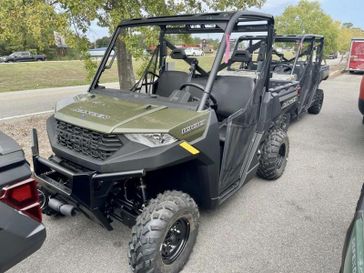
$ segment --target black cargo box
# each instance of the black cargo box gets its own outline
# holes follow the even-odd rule
[[[31,176],[31,171],[29,165],[24,157],[24,153],[18,144],[12,139],[8,136],[1,132],[0,133],[0,189],[4,186],[26,179]]]

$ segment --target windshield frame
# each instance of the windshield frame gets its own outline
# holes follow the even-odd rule
[[[124,21],[119,25],[115,31],[89,88],[89,92],[98,88],[99,81],[102,74],[106,68],[111,53],[114,48],[117,39],[121,32],[127,28],[147,26],[159,26],[160,30],[160,45],[166,34],[177,34],[210,33],[223,33],[219,46],[216,52],[215,58],[208,76],[207,82],[199,105],[197,111],[202,111],[205,107],[211,92],[213,84],[215,80],[226,51],[226,40],[232,32],[267,32],[267,59],[268,65],[265,65],[265,71],[264,75],[268,75],[271,60],[273,39],[274,35],[274,20],[273,16],[257,12],[240,11],[236,12],[228,12],[208,14],[187,15],[168,17],[158,17],[134,19]],[[216,25],[212,28],[191,28],[190,25]],[[175,26],[177,25],[186,25],[182,28],[169,28],[168,26]],[[163,48],[161,47],[161,53],[159,57],[161,62],[163,56]],[[269,77],[265,76],[265,83],[268,87]]]

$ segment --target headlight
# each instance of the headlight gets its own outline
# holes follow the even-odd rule
[[[173,143],[177,141],[177,139],[168,134],[164,133],[153,133],[151,134],[125,134],[125,137],[134,142],[135,142],[151,147],[156,147],[168,145]]]

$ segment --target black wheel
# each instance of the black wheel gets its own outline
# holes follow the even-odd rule
[[[278,178],[282,175],[284,171],[286,166],[289,153],[289,142],[287,134],[285,131],[279,128],[275,128],[270,131],[268,136],[263,146],[260,161],[260,165],[257,172],[258,176],[268,180],[274,180]]]
[[[319,114],[321,110],[323,104],[324,98],[324,94],[323,90],[319,89],[317,89],[314,99],[314,100],[311,105],[308,111],[310,114]]]
[[[137,273],[158,273],[162,272],[175,273],[179,272],[187,262],[197,237],[199,222],[199,213],[197,205],[189,195],[178,191],[167,191],[162,194],[159,194],[156,198],[151,200],[149,204],[138,217],[135,225],[132,230],[132,238],[129,244],[129,251],[128,253],[129,263],[133,271]]]

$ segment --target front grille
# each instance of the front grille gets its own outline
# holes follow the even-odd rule
[[[58,144],[68,148],[69,149],[82,154],[96,159],[105,160],[121,148],[123,144],[122,143],[118,135],[112,134],[104,134],[80,127],[58,120],[56,130],[57,140]]]

